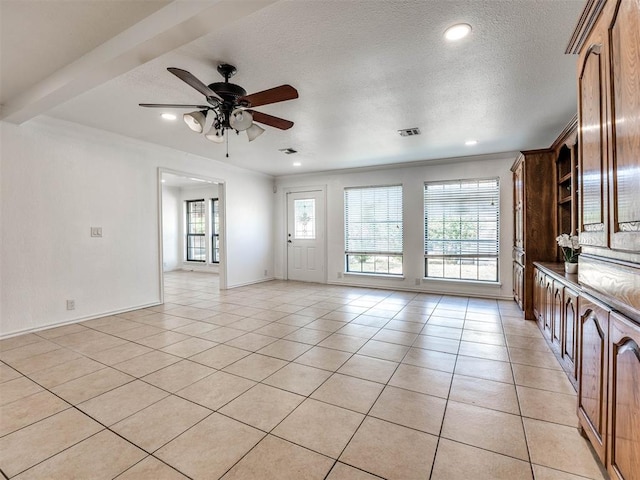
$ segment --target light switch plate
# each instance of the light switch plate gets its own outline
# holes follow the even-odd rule
[[[102,237],[102,227],[91,227],[91,237]]]

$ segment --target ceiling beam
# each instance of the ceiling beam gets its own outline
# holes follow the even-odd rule
[[[87,91],[137,67],[203,36],[221,29],[251,14],[276,2],[277,0],[176,0],[59,70],[2,107],[0,119],[14,123],[21,124]]]

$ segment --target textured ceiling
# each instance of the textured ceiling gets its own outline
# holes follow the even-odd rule
[[[89,1],[85,0],[0,0],[0,42],[2,54],[0,58],[0,105],[43,80],[52,73],[70,63],[169,3],[170,0]]]
[[[277,175],[428,160],[548,147],[576,111],[575,58],[563,53],[585,1],[581,0],[465,0],[378,0],[298,0],[274,2],[268,1],[194,39],[156,56],[40,113],[182,150],[268,174]],[[286,132],[271,128],[250,144],[243,134],[229,138],[230,158],[224,158],[225,146],[213,144],[187,128],[182,121],[170,122],[160,120],[160,110],[138,108],[137,103],[202,103],[202,96],[165,70],[169,66],[187,69],[207,84],[220,79],[215,67],[220,61],[235,64],[239,71],[232,81],[253,92],[286,83],[298,88],[300,99],[262,107],[258,110],[295,121],[295,126]],[[447,43],[442,36],[447,27],[463,21],[473,26],[472,35],[458,43]],[[419,127],[423,135],[400,138],[397,129]],[[277,150],[291,146],[300,153],[287,156]],[[469,138],[479,141],[473,148],[463,145]],[[293,160],[303,164],[293,168]]]

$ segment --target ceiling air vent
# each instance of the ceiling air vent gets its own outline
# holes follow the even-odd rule
[[[286,154],[292,154],[297,153],[297,150],[296,150],[292,148],[283,148],[285,149],[280,149],[278,150]]]
[[[406,129],[398,130],[401,136],[405,137],[410,136],[420,135],[421,132],[420,132],[419,128],[415,127],[416,128],[410,128]]]

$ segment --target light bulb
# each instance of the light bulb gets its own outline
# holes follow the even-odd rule
[[[446,30],[444,34],[445,38],[450,41],[456,41],[461,39],[467,36],[471,31],[471,26],[467,24],[463,23],[461,24],[453,25]]]
[[[205,138],[215,143],[223,143],[224,141],[224,130],[220,129],[221,128],[216,129],[215,127],[211,127],[211,129],[205,134]]]
[[[248,129],[252,125],[253,119],[252,114],[248,111],[238,108],[231,112],[229,123],[232,128],[238,131],[243,131]]]

